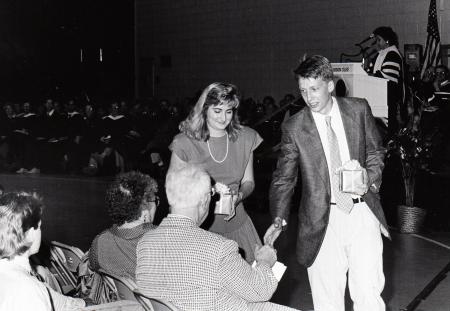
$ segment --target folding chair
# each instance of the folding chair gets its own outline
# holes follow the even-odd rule
[[[165,299],[153,298],[145,295],[138,290],[136,290],[138,289],[134,290],[134,294],[137,300],[141,305],[144,309],[146,311],[179,311],[181,310],[168,301],[164,300]]]
[[[140,293],[136,284],[135,281],[127,277],[123,277],[112,274],[101,269],[97,272],[105,279],[105,281],[109,284],[113,283],[117,291],[117,297],[121,300],[130,300],[139,302],[145,311],[179,311],[179,309],[169,302],[164,300],[155,298],[151,298]]]
[[[104,279],[108,286],[113,287],[116,289],[117,296],[119,300],[128,300],[137,301],[133,291],[137,289],[137,286],[133,280],[127,277],[123,277],[111,274],[102,269],[101,268],[98,272]]]
[[[52,269],[54,274],[61,286],[63,293],[66,294],[73,290],[77,287],[78,271],[78,267],[82,260],[84,253],[78,248],[54,241],[52,240],[50,250],[50,257]]]

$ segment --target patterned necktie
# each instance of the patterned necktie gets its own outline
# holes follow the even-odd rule
[[[331,169],[331,184],[333,188],[334,196],[337,206],[347,213],[350,213],[353,207],[353,201],[350,194],[341,192],[339,189],[339,182],[338,175],[335,173],[342,164],[340,155],[340,151],[338,142],[337,137],[331,125],[331,116],[327,116],[325,117],[327,128],[327,135],[329,143],[329,150]]]

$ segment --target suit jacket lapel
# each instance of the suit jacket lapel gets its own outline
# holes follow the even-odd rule
[[[316,167],[319,174],[325,185],[329,185],[329,180],[328,165],[326,159],[325,153],[321,141],[320,136],[315,123],[314,119],[310,110],[307,107],[305,110],[304,117],[301,123],[301,128],[299,132],[299,139],[306,142],[300,146],[307,146],[305,149],[309,155],[311,160]]]
[[[345,101],[341,98],[336,98],[339,108],[344,128],[346,135],[348,147],[349,149],[350,159],[358,159],[357,154],[357,148],[356,144],[357,138],[355,135],[358,131],[356,130],[357,124],[355,121],[356,116],[355,115],[351,108],[351,105],[343,102]]]

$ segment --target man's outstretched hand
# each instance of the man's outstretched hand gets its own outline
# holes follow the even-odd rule
[[[273,247],[274,243],[282,231],[282,221],[278,216],[267,230],[264,236],[264,244],[268,245],[272,247]]]

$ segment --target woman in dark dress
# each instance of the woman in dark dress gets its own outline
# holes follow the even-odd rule
[[[245,259],[249,262],[253,262],[255,245],[261,245],[260,239],[250,218],[244,209],[242,201],[252,193],[255,187],[253,171],[253,152],[262,141],[257,132],[250,128],[240,125],[238,120],[237,111],[239,104],[239,98],[236,87],[232,84],[220,83],[213,83],[204,90],[187,119],[180,123],[180,134],[176,135],[170,147],[172,153],[169,170],[178,168],[186,163],[192,163],[202,166],[216,182],[216,188],[221,192],[232,192],[232,208],[231,215],[215,214],[211,224],[207,229],[220,234],[237,242],[244,254]]]

